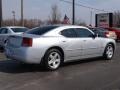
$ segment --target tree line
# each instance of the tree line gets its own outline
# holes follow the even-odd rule
[[[61,14],[59,9],[57,5],[53,5],[52,4],[51,9],[50,15],[47,20],[42,21],[41,19],[24,19],[24,26],[30,28],[31,28],[37,27],[42,25],[57,24],[71,24],[70,21],[70,20],[68,17],[69,23],[64,23],[64,18],[61,19]],[[2,25],[5,26],[13,26],[13,25],[17,26],[21,26],[21,20],[5,19],[7,20],[3,20]],[[113,14],[113,26],[116,27],[120,27],[120,11],[115,11]],[[87,25],[86,22],[85,22],[81,20],[76,19],[75,24],[77,25],[81,25],[86,26]]]
[[[68,22],[70,23],[64,23],[64,16],[62,19],[60,11],[57,5],[55,4],[56,5],[52,5],[51,8],[50,16],[48,16],[48,19],[43,21],[40,19],[35,19],[37,18],[33,19],[24,19],[24,26],[30,28],[31,28],[37,27],[42,25],[57,24],[71,24],[70,21],[70,20],[68,17],[69,21]],[[21,20],[19,19],[20,20],[14,19],[16,20],[10,19],[5,19],[7,20],[3,20],[2,25],[3,26],[15,26],[13,25],[17,26],[21,26]],[[75,23],[79,25],[83,25],[86,26],[86,23],[84,21],[80,20],[76,20],[76,22]]]

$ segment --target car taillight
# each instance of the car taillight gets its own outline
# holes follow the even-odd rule
[[[22,41],[22,46],[27,47],[32,47],[32,42],[33,42],[32,38],[26,38],[24,37]]]
[[[105,32],[105,37],[109,37],[109,32]]]

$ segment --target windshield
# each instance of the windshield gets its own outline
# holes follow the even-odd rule
[[[120,28],[113,28],[119,30],[120,30]]]
[[[59,26],[46,26],[42,27],[38,27],[26,32],[28,34],[29,34],[42,35],[58,27]]]
[[[96,28],[96,30],[101,30],[99,31],[107,32],[109,30],[102,28]]]
[[[96,34],[98,34],[98,37],[105,37],[105,32],[109,32],[108,31],[107,29],[99,28],[89,28]]]
[[[26,28],[11,28],[13,31],[14,32],[16,33],[25,32],[29,29]]]
[[[102,28],[88,28],[91,29],[93,32],[97,30],[98,31],[103,32],[107,32],[109,30]]]

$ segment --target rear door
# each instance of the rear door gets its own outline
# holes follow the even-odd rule
[[[68,28],[70,29],[66,29],[62,31],[61,32],[61,36],[62,34],[65,38],[65,41],[64,39],[62,43],[64,44],[61,46],[64,46],[65,56],[66,59],[64,60],[68,59],[66,60],[70,60],[79,59],[82,55],[82,48],[81,44],[82,46],[81,42],[77,36],[76,31],[75,33],[74,28]]]
[[[76,28],[75,30],[78,36],[81,43],[82,49],[82,54],[84,58],[93,57],[100,55],[101,49],[101,38],[97,37],[96,38],[94,37],[92,32],[90,30],[82,28]]]

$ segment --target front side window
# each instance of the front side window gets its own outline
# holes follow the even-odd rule
[[[94,34],[89,31],[89,30],[81,28],[76,28],[75,31],[77,33],[78,37],[92,37],[93,35]]]
[[[61,30],[61,35],[65,36],[66,37],[72,38],[77,37],[77,35],[75,31],[73,30],[75,29],[70,28],[72,29],[66,29],[62,31]]]

